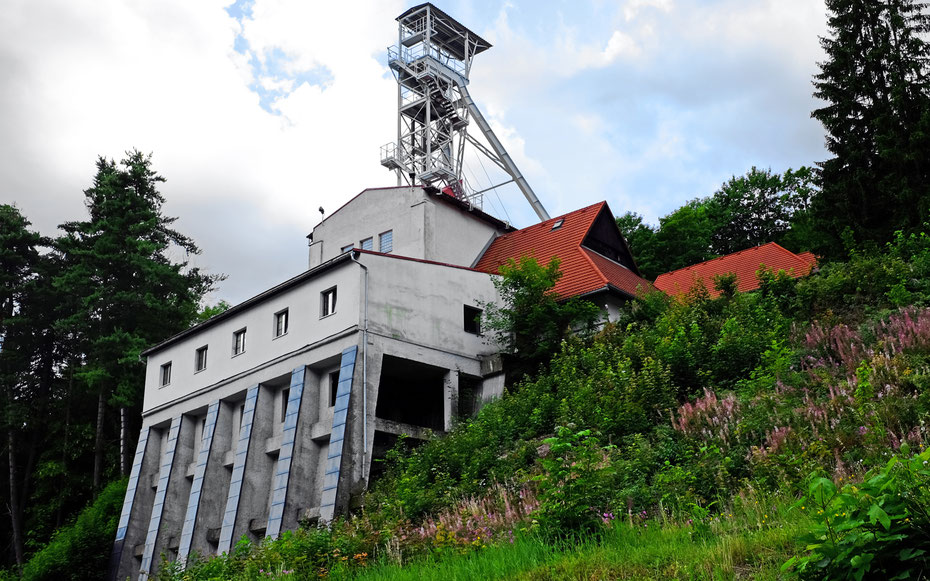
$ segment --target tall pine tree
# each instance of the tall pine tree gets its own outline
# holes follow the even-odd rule
[[[76,377],[97,401],[94,474],[94,487],[100,486],[106,473],[116,465],[122,475],[127,471],[133,443],[130,439],[135,427],[129,423],[141,412],[145,366],[138,357],[143,349],[187,327],[196,317],[200,300],[218,279],[168,257],[171,248],[195,255],[199,250],[191,239],[170,228],[175,219],[161,215],[164,198],[156,187],[165,180],[151,168],[151,156],[132,150],[120,163],[100,158],[92,187],[84,191],[89,220],[62,224],[65,234],[57,243],[65,263],[64,273],[56,280],[56,287],[76,298],[74,308],[63,324],[74,340],[74,347],[83,353],[83,365]],[[112,440],[118,442],[118,452],[109,444]]]
[[[47,283],[41,276],[47,259],[39,252],[49,241],[29,229],[30,223],[14,206],[0,204],[0,413],[0,425],[3,431],[3,443],[8,479],[4,503],[10,518],[9,538],[4,539],[11,546],[13,559],[18,565],[24,562],[26,529],[25,508],[38,449],[38,439],[49,419],[47,413],[51,388],[54,347],[48,340],[49,321],[42,321],[44,310],[38,302]]]
[[[926,36],[930,28],[924,2],[915,0],[828,0],[830,37],[820,39],[827,56],[815,78],[815,96],[825,101],[826,105],[811,113],[827,130],[827,147],[834,157],[820,164],[822,190],[813,202],[816,219],[830,239],[822,251],[835,257],[842,252],[843,230],[849,226],[857,240],[881,243],[890,240],[895,230],[915,230],[930,218],[930,79],[927,74],[930,51]]]

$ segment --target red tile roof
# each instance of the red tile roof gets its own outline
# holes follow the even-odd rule
[[[636,294],[639,288],[651,289],[652,285],[627,268],[584,247],[582,243],[601,211],[609,209],[605,201],[595,204],[498,237],[490,246],[475,266],[476,270],[497,274],[501,265],[506,264],[510,259],[517,260],[524,256],[534,257],[541,265],[548,264],[553,257],[559,257],[562,276],[553,289],[562,299],[585,294],[612,286],[632,296]],[[552,229],[559,220],[563,221],[558,229]]]
[[[727,255],[660,275],[655,282],[655,287],[671,295],[686,293],[697,285],[704,285],[712,297],[719,296],[720,292],[714,289],[714,276],[735,273],[737,277],[737,289],[741,292],[757,289],[760,285],[755,273],[763,266],[776,271],[783,270],[795,278],[808,275],[816,265],[816,257],[810,252],[795,254],[773,242]]]

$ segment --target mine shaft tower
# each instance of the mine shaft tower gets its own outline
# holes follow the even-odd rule
[[[381,164],[397,173],[398,185],[426,184],[436,186],[460,199],[479,206],[484,192],[512,182],[521,190],[541,220],[549,219],[549,215],[475,104],[467,89],[473,58],[491,47],[489,43],[430,3],[425,3],[411,8],[398,17],[399,29],[397,45],[388,48],[389,65],[398,82],[398,116],[397,141],[381,147]],[[501,168],[511,179],[476,192],[470,191],[462,175],[466,143]],[[471,117],[490,146],[483,144],[467,131]]]

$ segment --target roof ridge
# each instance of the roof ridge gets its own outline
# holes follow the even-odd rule
[[[744,253],[773,245],[785,252],[797,257],[797,255],[786,249],[774,242],[767,243],[755,246],[731,253],[719,256],[703,261],[660,274],[657,278],[662,276],[669,275],[691,269],[727,258],[735,257]]]
[[[584,250],[588,250],[579,244],[575,249],[580,252],[584,258],[588,263],[594,270],[598,275],[604,284],[609,284],[609,280],[591,258]]]

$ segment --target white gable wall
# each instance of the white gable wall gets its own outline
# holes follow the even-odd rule
[[[362,239],[372,238],[374,251],[379,251],[379,236],[386,231],[392,231],[393,243],[392,254],[465,266],[470,266],[498,231],[494,226],[472,215],[467,211],[444,202],[435,195],[428,194],[420,187],[397,187],[365,190],[314,228],[310,250],[309,267],[314,267],[341,254],[343,248],[349,245],[360,247]]]

